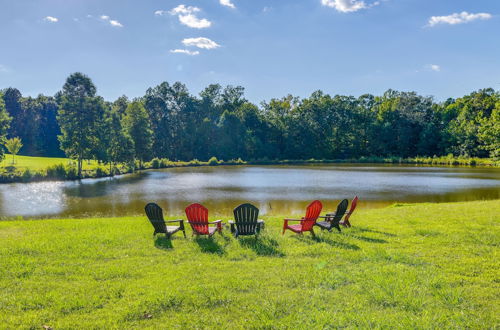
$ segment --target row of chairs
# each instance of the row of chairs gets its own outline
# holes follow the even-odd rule
[[[349,220],[357,205],[358,197],[356,196],[351,203],[350,211],[347,211],[348,203],[347,199],[342,200],[337,207],[336,213],[328,213],[324,216],[320,216],[323,206],[318,199],[309,204],[306,210],[306,215],[300,219],[284,219],[283,235],[287,229],[299,234],[310,231],[313,236],[315,235],[313,227],[317,226],[324,230],[330,231],[335,228],[341,232],[340,226],[351,227]],[[265,224],[264,220],[258,219],[259,213],[259,209],[251,204],[246,203],[240,205],[233,210],[234,220],[229,221],[231,232],[235,237],[251,235],[258,235],[264,228]],[[201,204],[195,203],[188,206],[185,210],[187,221],[190,225],[194,235],[205,235],[212,236],[217,232],[222,233],[223,227],[223,220],[209,221],[208,216],[208,209]],[[186,238],[184,220],[180,219],[172,220],[164,220],[162,208],[154,203],[148,203],[145,208],[146,215],[154,227],[154,235],[161,233],[166,235],[167,239],[181,230]],[[289,224],[292,222],[299,222],[296,224]],[[323,221],[316,221],[319,219],[323,219]]]

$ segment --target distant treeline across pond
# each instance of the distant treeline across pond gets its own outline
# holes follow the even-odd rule
[[[256,105],[245,99],[243,87],[210,85],[197,95],[191,94],[185,85],[179,82],[172,84],[165,82],[146,90],[144,96],[130,101],[125,95],[111,102],[98,95],[96,87],[89,77],[81,73],[74,73],[68,77],[60,92],[53,96],[23,96],[16,88],[7,88],[0,91],[0,138],[20,137],[23,144],[20,154],[36,156],[67,156],[76,160],[79,176],[83,159],[94,159],[106,163],[129,163],[149,161],[155,158],[185,161],[195,159],[206,161],[212,157],[227,160],[240,158],[246,160],[321,159],[355,159],[363,157],[404,157],[429,156],[500,157],[500,93],[492,89],[482,89],[460,98],[437,102],[431,96],[421,96],[416,93],[390,90],[379,96],[368,94],[358,96],[330,95],[318,90],[305,99],[289,95]]]

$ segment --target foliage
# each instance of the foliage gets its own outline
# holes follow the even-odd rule
[[[150,127],[149,115],[140,101],[134,101],[127,106],[122,122],[123,127],[126,133],[131,139],[133,141],[134,149],[134,156],[141,162],[151,159],[151,149],[153,142],[153,133]]]
[[[106,103],[96,93],[96,89],[89,78],[77,72],[69,77],[61,92],[52,97],[23,97],[17,89],[9,88],[2,91],[7,111],[13,118],[8,137],[20,136],[25,146],[23,152],[30,155],[58,155],[57,134],[61,135],[61,146],[68,157],[94,159],[113,164],[131,162],[131,153],[139,160],[139,165],[154,158],[167,158],[174,161],[209,160],[212,156],[218,159],[273,160],[341,159],[384,158],[446,157],[450,152],[454,157],[473,158],[500,157],[499,127],[500,93],[492,89],[482,89],[460,98],[437,102],[431,97],[420,96],[416,93],[389,90],[380,96],[366,94],[359,97],[326,94],[319,90],[304,99],[290,95],[280,98],[274,98],[257,106],[247,101],[242,86],[209,85],[198,96],[192,95],[184,84],[164,82],[147,90],[144,96],[132,102],[126,96],[122,96],[112,103]],[[59,125],[55,119],[55,111],[59,111]]]
[[[74,73],[68,77],[62,91],[61,98],[61,103],[57,118],[60,126],[62,135],[59,136],[61,147],[70,158],[77,159],[78,177],[82,177],[82,165],[83,159],[91,159],[96,153],[96,146],[100,145],[101,141],[99,140],[101,124],[104,119],[104,102],[101,97],[96,96],[96,89],[90,78],[80,73]]]
[[[358,209],[351,218],[354,227],[339,233],[318,232],[317,240],[289,233],[281,236],[282,217],[263,217],[267,226],[258,240],[252,237],[235,239],[226,231],[212,239],[200,238],[187,238],[177,235],[170,242],[160,235],[153,240],[151,225],[145,217],[103,219],[99,218],[81,219],[0,222],[0,287],[5,288],[0,296],[0,323],[6,328],[41,328],[43,324],[58,329],[87,328],[227,328],[291,328],[312,329],[321,328],[471,328],[493,328],[497,327],[499,301],[496,251],[500,233],[497,225],[499,201],[442,204],[409,204],[374,210]]]
[[[16,163],[15,162],[15,157],[22,147],[23,145],[21,139],[17,137],[16,137],[6,140],[5,145],[10,154],[12,154],[13,158],[12,159],[12,164]]]
[[[8,128],[9,129],[12,118],[11,118],[6,110],[4,99],[4,96],[0,90],[0,143],[4,145],[6,138]],[[3,148],[0,148],[0,161],[4,159],[4,152]]]

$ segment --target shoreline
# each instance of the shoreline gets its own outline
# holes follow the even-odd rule
[[[109,165],[99,165],[94,169],[88,170],[84,170],[82,179],[77,177],[74,166],[62,163],[57,165],[50,166],[41,170],[32,170],[26,167],[22,172],[13,166],[7,166],[1,167],[2,170],[9,169],[7,172],[0,172],[0,184],[40,182],[49,181],[76,181],[84,179],[93,179],[111,177],[135,173],[150,170],[172,168],[218,166],[265,165],[303,165],[326,164],[345,164],[408,165],[436,166],[451,167],[473,167],[496,168],[500,168],[500,160],[494,160],[486,158],[466,158],[448,157],[418,157],[410,158],[388,157],[363,157],[356,159],[336,159],[330,160],[326,159],[318,160],[314,159],[304,160],[265,160],[245,161],[240,159],[227,161],[222,160],[218,160],[214,157],[205,162],[197,160],[185,161],[171,161],[167,159],[160,159],[156,158],[149,162],[144,162],[140,169],[125,165],[114,166],[112,175]],[[69,158],[67,162],[72,162]]]

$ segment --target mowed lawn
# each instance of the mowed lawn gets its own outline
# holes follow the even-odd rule
[[[76,162],[66,158],[39,157],[23,156],[19,155],[15,156],[15,162],[16,163],[12,164],[12,155],[6,153],[4,159],[0,163],[0,167],[5,168],[14,167],[17,169],[28,169],[36,171],[39,170],[43,170],[50,166],[59,165],[59,164],[68,165],[73,162],[76,167]],[[83,169],[92,169],[96,167],[96,161],[83,161]]]
[[[357,211],[351,219],[354,227],[339,233],[318,232],[318,239],[313,239],[307,234],[301,237],[288,231],[284,237],[280,232],[282,221],[279,217],[266,218],[266,230],[260,238],[233,239],[228,231],[214,239],[192,238],[188,228],[188,240],[177,234],[171,243],[162,238],[153,241],[152,227],[145,218],[83,219],[0,222],[0,328],[41,328],[45,325],[55,329],[134,328],[295,328],[310,329],[333,328],[500,328],[500,294],[499,243],[500,200],[463,203],[399,205],[383,209]]]

